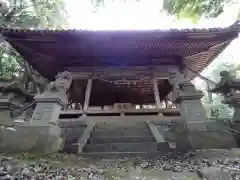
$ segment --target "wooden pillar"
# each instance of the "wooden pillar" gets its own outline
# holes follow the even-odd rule
[[[89,104],[90,96],[92,85],[92,79],[88,79],[88,80],[85,96],[84,106],[83,109],[85,115],[88,108]]]
[[[152,80],[153,86],[154,96],[157,109],[161,109],[161,104],[160,100],[159,91],[156,78],[154,77]]]

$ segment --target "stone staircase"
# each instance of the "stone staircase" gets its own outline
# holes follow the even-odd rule
[[[119,155],[131,155],[135,154],[138,155],[142,154],[155,153],[159,151],[168,151],[168,144],[164,143],[158,144],[155,140],[151,132],[148,127],[148,125],[144,122],[139,122],[135,123],[131,122],[111,122],[109,123],[97,123],[95,126],[87,143],[83,149],[84,154],[94,155],[99,155],[101,156],[106,154],[109,158],[109,155],[113,154],[114,156]]]
[[[83,125],[73,127],[69,127],[61,128],[62,130],[62,135],[64,143],[63,144],[62,151],[68,153],[72,153],[76,154],[78,152],[79,144],[79,140],[83,134],[84,131],[87,126],[86,124],[81,124]]]
[[[83,156],[98,157],[108,157],[139,156],[149,156],[162,155],[172,151],[184,152],[189,150],[200,149],[229,149],[238,147],[232,134],[224,127],[212,122],[205,122],[207,127],[205,131],[192,131],[182,132],[178,130],[178,124],[161,123],[154,124],[147,122],[134,120],[136,121],[119,121],[99,122],[95,123],[91,126],[83,123],[76,125],[65,124],[62,129],[64,142],[63,151],[67,153],[77,153]],[[169,146],[169,143],[174,143],[176,147]]]

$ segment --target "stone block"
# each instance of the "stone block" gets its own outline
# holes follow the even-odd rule
[[[187,135],[192,147],[196,149],[226,149],[238,147],[235,140],[234,137],[217,124],[213,122],[198,122],[200,123],[192,122],[194,123],[189,123],[187,124],[188,130]],[[191,126],[191,128],[188,127]]]
[[[150,142],[155,142],[155,140],[153,136],[146,136],[148,137],[143,136],[141,137],[105,137],[107,138],[96,137],[92,139],[90,139],[90,143],[94,143],[95,144],[100,143],[98,144],[107,143],[133,143]]]
[[[148,136],[152,137],[151,131],[150,133],[149,130],[125,130],[119,129],[114,131],[113,130],[105,131],[99,131],[92,133],[92,136],[93,138],[98,137],[104,138],[113,137],[140,137],[144,136],[147,137]]]
[[[47,103],[38,103],[36,108],[34,112],[32,117],[31,122],[34,123],[34,121],[49,122],[54,124],[58,124],[57,123],[62,106],[60,104],[54,103],[49,103],[45,102]]]
[[[24,123],[19,123],[15,125],[15,127],[16,131],[12,131],[7,129],[1,129],[0,147],[0,151],[3,152],[12,152],[16,153],[20,152],[37,153],[52,153],[56,152],[60,149],[61,141],[62,141],[60,137],[60,128],[56,126],[50,125],[36,125]]]
[[[240,123],[240,107],[235,107],[234,110],[235,110],[234,115],[232,119],[232,122],[235,123]]]
[[[184,172],[180,172],[162,171],[158,171],[152,170],[150,171],[145,171],[141,172],[137,177],[136,175],[136,179],[142,179],[161,180],[201,180],[200,176],[199,178],[197,174],[197,173]],[[134,177],[134,173],[132,176]]]
[[[84,148],[84,152],[153,152],[157,151],[158,147],[158,144],[154,142],[142,142],[140,143],[118,143],[100,144],[87,144]]]
[[[0,109],[0,126],[12,126],[13,125],[13,121],[10,116],[10,111],[7,109]]]
[[[201,176],[206,179],[209,180],[230,180],[232,179],[231,176],[230,172],[219,171],[217,168],[213,167],[206,167],[199,170],[200,177]]]
[[[204,110],[200,100],[198,99],[194,100],[185,100],[180,103],[180,111],[182,118],[183,118],[187,121],[198,121],[205,120],[206,118],[206,114],[205,110]]]

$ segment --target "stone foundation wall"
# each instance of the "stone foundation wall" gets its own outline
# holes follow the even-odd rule
[[[159,124],[155,123],[155,125],[161,134],[162,134],[166,141],[175,142],[177,150],[192,149],[223,149],[236,148],[237,146],[234,135],[231,134],[225,129],[219,125],[213,122],[207,122],[206,120],[206,129],[203,131],[181,131],[181,127],[180,125],[175,123],[171,124]]]
[[[206,127],[204,131],[192,131],[190,130],[186,133],[188,134],[188,138],[193,148],[198,149],[225,149],[236,148],[237,146],[236,142],[233,135],[224,127],[214,122],[208,121],[204,121],[206,122],[200,122],[199,121],[198,126],[202,126],[203,123],[205,127]]]
[[[16,152],[21,152],[42,153],[50,153],[58,151],[60,147],[62,139],[61,140],[60,133],[60,129],[56,126],[47,125],[37,126],[29,124],[22,123],[20,124],[16,124],[14,128],[17,130],[15,131],[14,131],[7,129],[2,128],[0,131],[0,151],[3,152],[13,153]]]

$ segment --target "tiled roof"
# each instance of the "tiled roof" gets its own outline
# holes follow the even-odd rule
[[[43,75],[49,79],[53,78],[56,73],[68,66],[97,66],[109,64],[120,65],[147,65],[154,60],[159,59],[158,63],[180,63],[178,59],[183,59],[188,66],[195,71],[199,72],[205,68],[233,39],[237,37],[240,29],[239,23],[237,22],[230,27],[220,28],[198,29],[180,29],[141,31],[96,31],[74,30],[32,30],[18,29],[0,28],[0,31],[6,39],[31,65]],[[166,62],[166,59],[175,59],[171,62]]]

